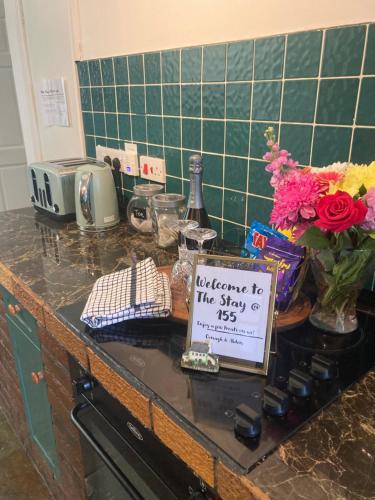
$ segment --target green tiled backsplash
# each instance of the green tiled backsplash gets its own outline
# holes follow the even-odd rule
[[[272,191],[262,158],[266,148],[263,134],[266,127],[272,125],[277,132],[280,143],[303,165],[323,166],[336,161],[368,162],[375,159],[375,24],[362,24],[258,39],[77,62],[87,154],[95,157],[95,145],[124,148],[124,141],[137,142],[139,154],[164,157],[167,165],[167,191],[189,193],[188,157],[195,152],[202,153],[205,165],[204,182],[205,201],[214,227],[221,233],[237,227],[247,226],[254,217],[267,223],[272,205]],[[124,196],[129,197],[135,182],[143,182],[140,178],[123,176]]]

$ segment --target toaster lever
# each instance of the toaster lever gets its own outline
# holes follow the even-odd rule
[[[82,214],[89,224],[93,224],[93,220],[91,212],[91,190],[92,178],[93,176],[91,172],[83,172],[79,184],[79,196]]]

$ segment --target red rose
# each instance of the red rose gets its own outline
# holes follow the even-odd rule
[[[323,196],[318,202],[316,207],[316,211],[318,218],[314,224],[320,228],[336,232],[341,232],[356,224],[361,224],[364,220],[368,209],[366,205],[360,200],[355,201],[347,192],[337,191],[335,194]]]

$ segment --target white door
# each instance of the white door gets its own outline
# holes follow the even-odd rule
[[[8,44],[5,20],[4,7],[4,1],[0,0],[0,211],[24,207],[30,205],[30,198],[28,192],[26,180],[26,159],[15,89],[11,61]]]

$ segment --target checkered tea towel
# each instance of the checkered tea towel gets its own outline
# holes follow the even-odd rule
[[[148,258],[127,269],[104,276],[97,280],[88,299],[81,316],[81,320],[93,328],[101,328],[105,326],[136,318],[160,318],[167,317],[171,310],[171,294],[168,276],[158,272],[155,264],[152,258]]]

